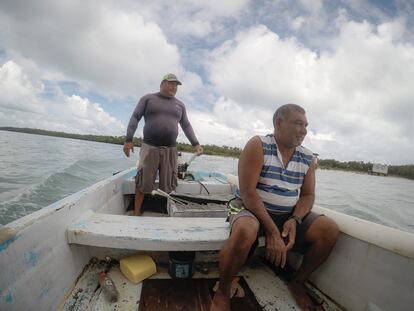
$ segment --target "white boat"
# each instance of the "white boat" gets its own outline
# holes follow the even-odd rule
[[[168,251],[196,251],[196,261],[207,265],[217,260],[217,253],[229,234],[229,226],[219,204],[209,204],[199,216],[200,208],[194,210],[180,209],[172,199],[168,201],[169,214],[145,212],[143,217],[127,216],[126,212],[133,199],[135,169],[128,169],[27,216],[0,227],[0,310],[139,310],[145,310],[144,299],[141,294],[146,283],[133,284],[126,280],[115,265],[109,273],[117,286],[120,296],[117,303],[110,303],[106,301],[97,283],[97,271],[102,268],[102,259],[109,257],[119,259],[131,253],[145,252],[151,255],[157,263],[158,273],[150,279],[170,279],[165,265],[168,261]],[[414,310],[414,235],[315,206],[314,210],[332,217],[338,224],[341,230],[340,238],[327,262],[312,275],[309,284],[309,289],[326,310]],[[253,265],[247,265],[240,273],[262,310],[299,310],[286,288],[285,282],[260,260]],[[233,194],[237,180],[235,176],[215,174],[195,181],[179,181],[176,193],[205,198],[221,196],[225,199]],[[217,271],[212,263],[208,273],[202,269],[194,274],[193,278],[217,278]],[[298,264],[299,257],[289,256],[290,263],[294,266]],[[191,306],[185,310],[193,310]]]

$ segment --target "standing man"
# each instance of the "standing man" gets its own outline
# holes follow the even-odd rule
[[[195,148],[196,155],[202,154],[203,150],[196,137],[187,116],[184,104],[175,97],[178,85],[182,84],[174,74],[170,73],[163,76],[160,86],[160,92],[148,94],[141,98],[136,107],[130,119],[127,130],[126,139],[123,150],[126,156],[129,157],[131,149],[133,152],[133,136],[141,118],[144,117],[145,123],[143,133],[143,143],[140,151],[139,162],[136,179],[136,186],[134,212],[135,217],[142,214],[141,207],[145,193],[151,193],[153,189],[158,169],[160,189],[168,193],[176,189],[177,181],[177,156],[176,141],[178,134],[178,123],[191,143]]]
[[[212,310],[230,310],[230,290],[231,282],[257,244],[258,234],[264,233],[266,245],[266,257],[273,265],[284,267],[288,252],[292,249],[305,255],[300,267],[288,285],[289,290],[302,310],[311,310],[315,307],[306,292],[304,283],[312,272],[326,260],[335,244],[339,233],[338,227],[334,221],[325,216],[311,212],[315,196],[315,165],[311,151],[301,146],[306,135],[308,122],[303,108],[294,104],[287,104],[278,108],[273,117],[274,131],[273,135],[252,137],[246,145],[239,160],[238,168],[240,197],[230,202],[229,219],[231,230],[229,238],[221,249],[219,258],[220,278],[219,287],[213,300]]]

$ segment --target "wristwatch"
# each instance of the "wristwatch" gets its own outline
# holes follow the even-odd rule
[[[294,219],[298,226],[299,225],[302,223],[302,219],[298,216],[292,215],[288,218],[288,220],[290,219]]]

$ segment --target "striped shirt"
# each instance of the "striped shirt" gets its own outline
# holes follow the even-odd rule
[[[265,136],[260,136],[262,143],[264,162],[258,183],[256,187],[257,192],[262,199],[266,208],[269,212],[288,213],[292,212],[299,198],[300,190],[307,172],[313,159],[313,153],[305,147],[300,146],[296,147],[294,152],[286,167],[284,166],[281,154],[277,146],[276,140],[272,134]]]
[[[286,167],[284,166],[281,154],[277,146],[276,140],[272,134],[265,136],[259,136],[262,142],[262,147],[264,158],[263,165],[258,183],[256,187],[257,192],[263,201],[265,208],[271,213],[292,213],[300,194],[300,189],[303,183],[304,179],[313,159],[313,153],[307,148],[300,146],[296,147],[294,152]],[[230,204],[229,214],[236,214],[240,209]],[[237,190],[237,196],[239,196],[239,190]]]

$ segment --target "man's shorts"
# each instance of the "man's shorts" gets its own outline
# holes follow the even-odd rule
[[[229,218],[228,218],[231,228],[235,221],[241,217],[252,217],[258,222],[260,227],[257,238],[250,251],[251,255],[258,244],[258,236],[265,236],[265,232],[264,228],[260,223],[256,216],[251,212],[245,208],[243,203],[241,199],[236,198],[229,202]],[[296,226],[296,236],[295,243],[292,250],[299,253],[304,254],[308,248],[308,244],[305,240],[305,236],[307,231],[313,222],[316,218],[323,215],[318,214],[313,212],[309,212],[302,220],[301,224]],[[274,222],[277,226],[282,235],[283,229],[283,224],[287,221],[291,214],[273,214],[269,212],[269,214]]]
[[[157,146],[153,146],[143,143],[140,150],[139,161],[136,179],[136,189],[144,193],[151,193],[154,188],[158,170],[159,172],[159,188],[165,192],[169,193],[175,189],[177,185],[177,151],[176,147]]]

